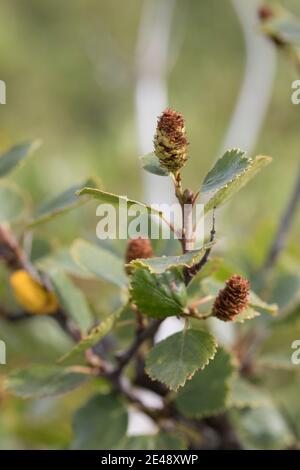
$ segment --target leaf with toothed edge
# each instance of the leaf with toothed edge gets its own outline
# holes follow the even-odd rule
[[[147,268],[152,273],[156,274],[160,274],[172,268],[181,267],[189,267],[193,265],[199,261],[204,254],[207,249],[211,248],[214,244],[214,242],[204,244],[200,249],[190,251],[182,255],[174,256],[168,256],[156,257],[145,259],[137,259],[130,262],[127,266],[135,268]]]
[[[173,269],[160,274],[151,273],[148,269],[136,268],[131,279],[131,293],[133,301],[137,306],[141,312],[151,317],[158,318],[165,318],[169,316],[179,315],[184,313],[187,301],[185,284],[183,280],[182,273],[177,269]]]
[[[230,390],[230,384],[236,365],[233,357],[223,348],[219,348],[213,360],[204,369],[195,373],[193,377],[177,395],[175,401],[178,410],[184,415],[188,417],[194,417],[201,418],[205,416],[210,416],[218,414],[226,409]]]
[[[206,203],[204,208],[205,214],[209,213],[212,210],[224,204],[235,194],[251,180],[261,169],[267,165],[272,161],[271,157],[260,155],[252,159],[248,158],[248,166],[240,173],[232,177],[232,179],[222,186],[218,187],[213,195]]]
[[[214,358],[217,349],[217,345],[214,337],[206,331],[189,329],[172,335],[160,342],[151,350],[146,359],[146,372],[152,380],[157,380],[163,383],[170,389],[176,391],[186,383],[186,381],[191,379],[197,370],[202,369]]]
[[[101,201],[101,202],[111,204],[117,207],[123,203],[125,206],[127,208],[133,205],[138,205],[142,209],[143,209],[150,215],[162,217],[162,212],[157,210],[146,204],[132,199],[130,199],[126,196],[121,196],[98,189],[86,187],[78,191],[77,194],[79,196],[87,195],[94,199]]]
[[[201,190],[202,193],[214,192],[222,188],[231,181],[244,171],[249,165],[250,159],[246,157],[246,153],[240,149],[235,148],[230,150],[229,150],[220,158],[219,158],[214,166],[209,172],[205,178],[202,185]]]

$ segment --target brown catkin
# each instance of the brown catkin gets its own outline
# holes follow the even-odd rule
[[[245,279],[238,275],[233,275],[230,279],[226,281],[226,285],[224,289],[220,290],[216,299],[214,303],[213,310],[213,315],[219,319],[223,321],[231,321],[238,315],[244,311],[248,304],[249,298],[249,281]]]
[[[126,263],[129,263],[134,260],[137,259],[144,258],[142,259],[150,258],[153,256],[153,252],[151,242],[149,239],[143,238],[139,238],[135,239],[132,239],[128,240],[126,255]]]
[[[166,109],[159,118],[158,120],[156,132],[154,139],[154,145],[155,153],[160,162],[161,166],[174,173],[183,167],[188,158],[188,143],[186,135],[184,118],[180,113],[170,109]]]

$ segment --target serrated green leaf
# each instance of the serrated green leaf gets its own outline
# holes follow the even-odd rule
[[[186,381],[191,379],[197,370],[204,368],[215,355],[217,347],[214,337],[206,331],[189,329],[175,334],[160,342],[151,350],[146,359],[146,371],[150,378],[162,382],[170,389],[176,391],[186,383]]]
[[[88,180],[80,184],[75,185],[63,192],[56,196],[52,199],[44,203],[38,208],[33,216],[33,220],[29,223],[29,227],[33,227],[41,224],[46,223],[52,220],[56,217],[60,215],[64,214],[78,207],[87,202],[87,198],[79,198],[76,194],[77,192],[87,185],[91,185],[95,183],[91,180]]]
[[[234,179],[244,171],[249,165],[250,159],[246,157],[246,153],[239,149],[235,148],[227,151],[225,153],[221,158],[219,158],[214,166],[209,172],[205,178],[202,185],[200,192],[204,193],[216,191],[222,188]]]
[[[3,180],[0,184],[0,223],[8,223],[18,221],[26,216],[28,208],[29,202],[26,194],[14,184]]]
[[[128,280],[124,268],[124,262],[115,255],[99,246],[94,245],[84,240],[78,239],[72,245],[70,252],[75,262],[83,269],[102,279],[122,288],[128,286]]]
[[[198,371],[190,381],[179,392],[175,400],[176,406],[182,414],[188,417],[197,417],[197,418],[219,414],[226,409],[227,402],[230,388],[229,386],[230,380],[234,371],[234,364],[232,356],[222,348],[219,348],[214,358],[204,370]]]
[[[169,171],[161,166],[159,160],[153,151],[151,153],[144,155],[140,157],[139,158],[143,169],[148,172],[158,176],[167,176],[169,175]]]
[[[7,390],[11,392],[15,395],[24,398],[40,398],[50,396],[57,396],[68,392],[78,387],[88,380],[90,376],[88,372],[85,368],[77,367],[69,367],[65,368],[57,366],[39,365],[34,365],[26,369],[14,370],[8,377],[5,384]]]
[[[204,208],[206,214],[225,203],[236,193],[243,187],[264,167],[272,161],[271,157],[264,156],[261,155],[254,158],[256,159],[248,159],[248,165],[243,172],[239,174],[230,181],[224,186],[219,188],[212,197],[208,201],[205,205],[205,210]]]
[[[186,305],[187,298],[185,285],[183,281],[182,275],[179,271],[174,269],[160,274],[153,274],[147,269],[137,268],[134,272],[131,281],[131,293],[133,301],[143,313],[149,316],[157,318],[163,318],[170,316],[178,315],[184,312]]]
[[[127,208],[133,205],[137,205],[150,215],[156,215],[162,218],[162,212],[159,211],[141,202],[127,198],[126,196],[119,196],[112,193],[106,192],[99,189],[86,187],[77,192],[78,196],[82,196],[85,195],[89,196],[94,199],[98,200],[104,203],[108,203],[118,208],[122,202],[125,206]]]
[[[67,360],[70,360],[79,355],[96,344],[105,336],[111,331],[114,326],[116,322],[120,317],[126,307],[124,306],[106,318],[98,325],[93,328],[88,335],[83,336],[80,342],[77,343],[71,350],[58,360],[59,364]]]
[[[122,402],[116,397],[112,395],[95,395],[81,408],[76,413],[73,422],[74,440],[71,446],[73,450],[108,450],[114,448],[124,437],[126,433],[128,423],[127,412]]]
[[[126,265],[135,268],[147,268],[152,273],[156,274],[160,274],[172,268],[189,267],[198,262],[204,254],[206,250],[212,247],[214,243],[206,243],[201,249],[195,250],[190,251],[182,255],[174,256],[168,256],[156,257],[145,259],[137,259]]]
[[[73,283],[63,271],[58,269],[53,269],[48,272],[55,292],[58,297],[61,304],[66,312],[79,327],[85,333],[91,326],[93,322],[93,317],[85,296],[81,290],[73,284]]]
[[[242,378],[237,376],[232,380],[230,389],[229,402],[229,407],[243,408],[249,407],[253,408],[265,405],[267,405],[271,400],[267,393],[259,387]]]
[[[24,160],[29,155],[40,146],[40,141],[36,141],[19,144],[12,147],[0,156],[0,177],[6,176],[14,169],[21,164]]]

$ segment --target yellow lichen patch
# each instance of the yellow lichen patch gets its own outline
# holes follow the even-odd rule
[[[58,307],[58,301],[54,293],[48,291],[25,270],[17,270],[10,276],[10,281],[17,303],[29,312],[34,314],[43,315],[55,313]]]

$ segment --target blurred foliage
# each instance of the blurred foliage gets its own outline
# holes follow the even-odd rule
[[[142,5],[141,1],[74,0],[70,2],[28,0],[24,2],[11,0],[0,5],[0,29],[1,79],[7,83],[7,105],[1,107],[0,149],[3,153],[16,142],[39,138],[44,142],[25,167],[13,173],[1,188],[1,198],[10,202],[1,209],[0,217],[8,220],[8,213],[16,214],[15,231],[21,233],[21,222],[40,201],[52,201],[55,196],[91,177],[100,180],[104,189],[124,194],[142,201],[143,191],[139,167],[134,108],[135,62],[135,47]],[[288,250],[281,259],[279,269],[264,289],[254,274],[263,261],[279,217],[289,196],[299,158],[299,108],[290,104],[291,82],[300,77],[284,56],[280,56],[271,105],[257,144],[258,153],[273,155],[273,164],[222,211],[222,217],[218,219],[218,232],[223,237],[215,252],[226,257],[226,265],[218,268],[214,278],[224,280],[232,273],[232,266],[254,279],[254,285],[266,301],[278,303],[283,316],[276,319],[265,316],[254,320],[254,328],[265,333],[268,338],[261,350],[257,373],[245,384],[249,398],[241,407],[237,395],[230,398],[230,418],[240,432],[244,446],[252,448],[280,448],[293,445],[300,440],[298,395],[299,371],[289,365],[290,344],[299,328],[300,251],[299,242],[300,214],[293,227]],[[192,187],[197,188],[218,152],[239,92],[245,64],[245,52],[242,34],[230,2],[189,0],[177,6],[172,37],[174,45],[174,63],[169,75],[170,106],[182,111],[186,118],[192,158],[183,175]],[[75,428],[92,393],[107,392],[107,384],[96,378],[65,397],[54,397],[24,401],[4,392],[3,378],[10,370],[31,363],[53,363],[71,350],[72,342],[51,318],[33,318],[23,324],[0,321],[0,338],[8,344],[8,365],[0,367],[0,448],[68,448],[72,439],[71,419],[77,409]],[[118,308],[124,299],[117,288],[94,276],[90,277],[71,257],[64,247],[80,236],[93,240],[96,226],[95,206],[91,203],[66,214],[63,225],[58,219],[36,228],[23,243],[31,245],[32,257],[38,267],[58,266],[71,275],[74,286],[68,284],[69,289],[80,288],[89,300],[90,308],[95,320]],[[117,329],[117,337],[126,346],[132,333],[132,312],[128,311]],[[4,304],[15,307],[7,281],[7,270],[1,267],[1,298]],[[149,445],[155,448],[168,446],[166,436],[152,437],[154,443],[142,442],[136,437],[126,444],[128,448]],[[123,255],[125,243],[103,244],[112,257]],[[251,405],[261,389],[271,395],[270,401],[257,408]],[[213,409],[225,409],[225,389],[208,405]],[[300,17],[300,6],[298,0],[288,0],[280,2]],[[174,253],[173,247],[158,242],[155,254]],[[110,419],[108,408],[104,421]]]

